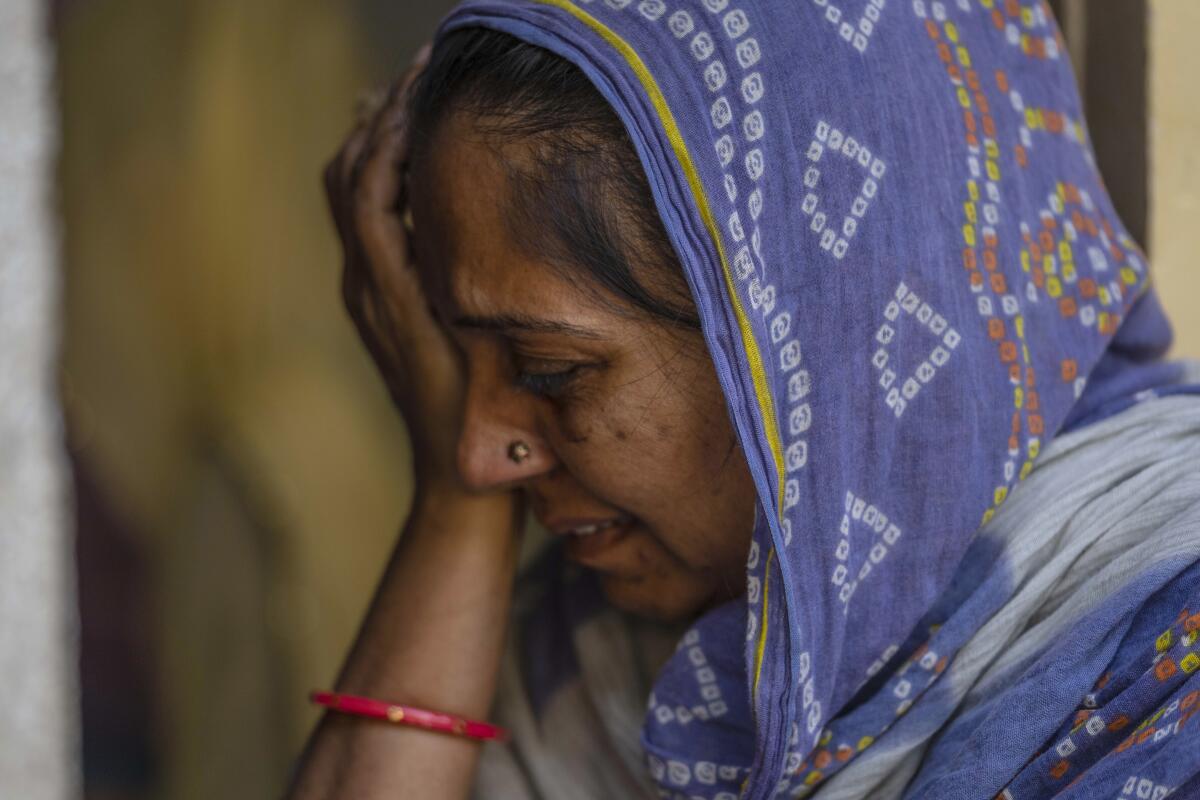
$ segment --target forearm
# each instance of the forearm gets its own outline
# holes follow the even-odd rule
[[[507,495],[479,498],[424,492],[416,504],[335,688],[340,692],[365,695],[475,718],[486,717],[494,695],[517,560],[516,501]],[[341,798],[462,798],[468,794],[479,753],[479,743],[458,737],[327,713],[309,742],[289,797],[293,800],[337,800]]]

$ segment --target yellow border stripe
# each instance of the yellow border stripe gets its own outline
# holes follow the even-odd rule
[[[764,571],[764,581],[762,595],[763,599],[759,635],[755,656],[755,672],[753,686],[753,696],[757,699],[759,681],[766,641],[768,618],[768,595],[772,561],[775,551],[773,547],[769,552]]]
[[[784,467],[783,450],[773,403],[760,353],[743,306],[737,293],[718,227],[712,215],[704,189],[678,126],[662,92],[647,67],[630,45],[604,24],[567,0],[537,0],[567,12],[593,30],[622,55],[637,76],[653,105],[691,190],[694,200],[719,256],[729,298],[733,306],[750,368],[763,425],[776,469],[778,510],[782,514],[784,481]],[[767,632],[770,567],[775,553],[772,547],[768,554],[763,587],[760,632],[755,655],[753,694],[757,697]]]
[[[750,324],[737,292],[723,247],[720,232],[713,218],[704,190],[685,143],[663,94],[646,66],[630,45],[604,24],[567,0],[537,0],[544,4],[556,7],[569,13],[592,29],[623,56],[640,81],[658,115],[689,185],[698,209],[720,258],[728,294],[733,306],[739,327],[745,352],[750,366],[756,397],[763,420],[764,429],[776,468],[778,509],[782,513],[784,464],[783,451],[773,404],[761,356],[751,330]]]

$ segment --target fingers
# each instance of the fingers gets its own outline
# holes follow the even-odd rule
[[[356,330],[383,377],[399,409],[417,430],[435,429],[451,433],[432,437],[437,441],[454,441],[461,395],[461,367],[454,346],[430,310],[409,252],[410,242],[405,222],[408,213],[404,172],[410,144],[410,130],[406,115],[409,93],[429,58],[429,49],[424,47],[406,73],[393,85],[369,121],[358,124],[323,171],[326,196],[346,253],[341,279],[342,299]]]
[[[370,143],[361,152],[357,166],[354,188],[354,229],[361,243],[375,284],[388,295],[408,296],[413,294],[409,247],[404,217],[407,213],[404,173],[410,142],[410,128],[406,117],[409,92],[420,73],[428,54],[422,54],[410,69],[393,85],[388,101],[380,111],[373,126]]]
[[[356,187],[361,185],[360,177],[365,175],[369,164],[373,170],[390,170],[397,180],[407,154],[408,132],[406,122],[407,106],[410,92],[424,65],[415,62],[390,88],[386,99],[370,124],[369,143],[360,153],[358,162],[354,166]],[[397,206],[398,194],[402,187],[400,180],[385,184],[375,183],[371,195],[359,197],[364,202],[381,201],[392,207]],[[374,159],[383,149],[387,158],[380,160]]]
[[[386,212],[394,215],[395,211],[404,205],[400,196],[403,189],[402,168],[407,155],[409,137],[402,103],[396,103],[397,108],[388,107],[380,114],[384,119],[374,132],[369,146],[365,148],[360,155],[357,182],[354,188],[356,205],[361,209],[373,212]]]
[[[433,44],[431,41],[426,41],[416,52],[411,66],[421,69],[424,69],[428,64],[430,56],[432,52]]]
[[[390,182],[374,180],[366,196],[358,197],[360,178],[373,154],[382,145],[392,153],[390,169],[398,173],[403,165],[403,155],[406,144],[403,138],[397,140],[393,134],[396,129],[403,129],[404,115],[408,91],[428,62],[432,44],[427,43],[418,50],[411,66],[386,92],[376,90],[359,97],[357,111],[358,123],[324,171],[323,178],[326,197],[339,234],[345,244],[354,230],[351,224],[355,202],[389,201],[395,207],[403,187],[399,181]],[[382,171],[385,163],[374,164]]]
[[[405,117],[409,91],[428,59],[428,48],[422,48],[412,66],[392,85],[386,95],[375,93],[371,120],[359,123],[325,170],[324,180],[329,206],[343,244],[346,256],[341,283],[343,301],[370,350],[377,347],[378,303],[392,304],[401,318],[413,319],[422,317],[424,299],[411,264],[404,218],[405,213],[403,168],[408,146],[408,130]]]
[[[355,192],[354,226],[368,261],[373,265],[378,278],[385,279],[406,266],[408,252],[405,230],[399,212],[402,181],[400,166],[404,156],[404,136],[402,130],[396,129],[379,140],[365,162]]]
[[[361,93],[356,104],[355,115],[358,123],[370,127],[380,111],[390,99],[390,92],[381,88],[375,88]]]
[[[353,209],[353,167],[358,161],[368,142],[369,130],[364,126],[359,124],[351,133],[338,152],[325,168],[323,177],[327,202],[336,227],[344,246],[350,248],[353,233],[352,219]]]

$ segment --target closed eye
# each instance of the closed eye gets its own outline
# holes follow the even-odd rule
[[[554,371],[534,371],[523,369],[518,370],[514,378],[514,383],[522,390],[538,395],[549,397],[557,397],[566,391],[586,365],[578,364],[564,370]]]

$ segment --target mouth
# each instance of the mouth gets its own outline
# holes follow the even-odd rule
[[[568,520],[548,527],[552,533],[566,538],[565,553],[569,559],[585,566],[596,568],[603,568],[606,554],[629,535],[633,522],[632,516],[624,515],[611,518],[596,520]]]

